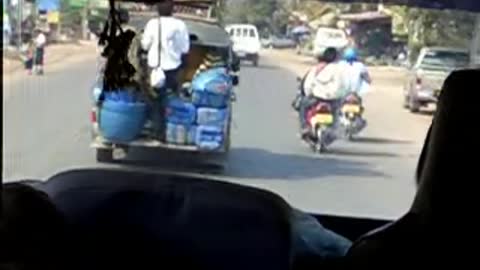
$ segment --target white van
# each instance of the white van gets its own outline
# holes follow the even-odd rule
[[[233,50],[240,59],[250,61],[257,67],[259,59],[259,55],[261,48],[261,43],[259,35],[258,30],[255,25],[245,24],[234,24],[226,26],[226,30],[229,34],[233,42]]]
[[[341,29],[333,28],[322,27],[317,30],[316,36],[314,41],[314,45],[313,52],[315,56],[319,56],[324,52],[326,48],[331,47],[338,49],[336,50],[341,50],[345,48],[349,43],[347,35],[345,31]]]

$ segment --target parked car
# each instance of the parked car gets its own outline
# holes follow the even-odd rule
[[[272,36],[272,37],[262,40],[262,45],[264,48],[277,49],[281,49],[294,48],[296,47],[296,43],[292,38],[285,36]]]
[[[404,107],[409,109],[412,112],[418,112],[420,108],[436,102],[441,90],[441,88],[448,74],[457,69],[466,68],[469,64],[469,52],[467,49],[453,48],[427,47],[422,49],[415,63],[409,70],[404,88]]]

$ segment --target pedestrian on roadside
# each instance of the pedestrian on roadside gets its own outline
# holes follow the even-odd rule
[[[29,37],[25,39],[27,40],[23,40],[21,50],[24,63],[25,70],[27,71],[28,75],[32,75],[33,64],[34,60],[35,50],[35,45],[33,39]]]
[[[46,37],[42,30],[40,29],[36,29],[35,32],[35,37],[34,41],[35,45],[35,51],[33,67],[34,72],[39,75],[42,75],[44,70],[43,68],[44,66],[44,57],[46,42]]]

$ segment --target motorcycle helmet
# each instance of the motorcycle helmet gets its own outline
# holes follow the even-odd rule
[[[353,48],[347,48],[344,52],[344,60],[349,61],[347,62],[352,62],[357,60],[357,53],[355,49]]]

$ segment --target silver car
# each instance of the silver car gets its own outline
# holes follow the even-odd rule
[[[436,47],[426,47],[421,50],[416,62],[409,70],[404,88],[404,107],[409,109],[412,112],[418,112],[421,108],[433,103],[436,103],[443,84],[448,75],[454,70],[467,67],[469,63],[469,53],[467,49]]]

